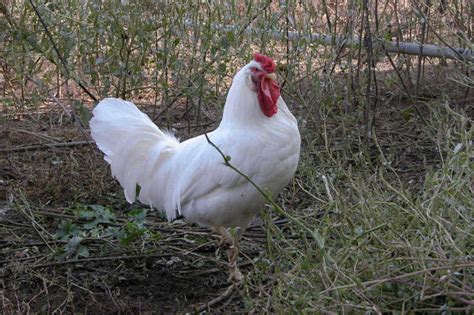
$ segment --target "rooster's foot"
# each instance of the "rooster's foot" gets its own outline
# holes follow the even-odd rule
[[[232,267],[231,265],[231,269],[229,275],[228,282],[231,283],[237,283],[242,281],[243,279],[243,275],[242,273],[237,266]]]

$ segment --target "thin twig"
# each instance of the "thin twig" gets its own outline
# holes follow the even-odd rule
[[[229,286],[221,295],[202,305],[195,308],[196,313],[197,312],[201,312],[222,301],[227,298],[233,293],[234,289],[238,288],[241,284],[243,282],[239,282]]]
[[[45,140],[52,142],[58,142],[61,141],[57,138],[47,135],[36,132],[26,130],[15,128],[7,128],[7,131],[23,133],[31,135],[39,138]]]
[[[412,94],[405,83],[400,72],[396,66],[393,60],[386,49],[385,45],[381,46],[386,56],[400,81],[401,84],[405,92],[409,99],[413,102],[413,106],[418,116],[427,127],[430,127],[429,123],[426,120],[423,116],[418,107],[417,101],[412,95]],[[411,82],[410,80],[407,81]]]
[[[47,36],[51,43],[55,52],[57,55],[60,61],[63,66],[64,70],[68,77],[72,78],[81,88],[84,92],[96,102],[98,101],[97,97],[94,96],[85,86],[79,79],[72,76],[69,70],[69,68],[66,61],[59,51],[59,50],[49,29],[37,8],[34,3],[33,0],[29,0],[29,2],[35,12],[35,13],[43,27]]]
[[[327,178],[325,175],[322,175],[321,178],[324,184],[324,185],[326,192],[327,195],[330,202],[333,202],[334,200],[334,199],[330,191],[330,190]]]
[[[53,95],[38,81],[36,80],[32,77],[28,75],[27,78],[40,88],[47,92],[46,93],[57,105],[61,107],[68,117],[70,117],[78,130],[81,134],[87,143],[90,143],[89,138],[84,129],[80,121],[77,117],[77,116],[73,110],[70,111]],[[95,167],[95,156],[91,148],[91,158],[92,156],[91,162],[93,167]]]
[[[73,260],[59,261],[41,264],[35,265],[30,266],[30,268],[35,269],[46,268],[44,267],[60,266],[70,264],[77,264],[87,262],[103,261],[116,260],[126,260],[144,258],[161,258],[176,255],[172,253],[168,254],[150,254],[122,256],[93,257]]]
[[[56,148],[63,147],[71,147],[82,146],[91,145],[92,143],[88,141],[75,141],[73,142],[53,143],[49,143],[39,144],[27,146],[22,146],[4,149],[0,149],[0,153],[11,152],[21,152],[39,150]]]

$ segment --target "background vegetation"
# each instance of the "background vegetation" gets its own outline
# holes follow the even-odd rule
[[[199,309],[257,312],[365,311],[372,312],[470,312],[474,303],[473,272],[473,99],[472,60],[452,60],[386,53],[379,40],[425,43],[472,49],[474,6],[471,1],[318,0],[312,1],[107,1],[92,0],[31,1],[11,0],[0,3],[0,222],[0,256],[2,312],[138,312],[155,310],[177,312]],[[88,121],[95,101],[110,95],[132,100],[161,127],[173,129],[183,140],[218,126],[227,90],[236,71],[250,60],[256,50],[271,56],[277,61],[284,97],[299,122],[303,140],[301,161],[296,177],[276,201],[284,211],[305,224],[305,228],[267,208],[244,236],[241,262],[247,278],[238,290],[229,290],[225,280],[225,259],[216,246],[215,238],[204,229],[179,222],[169,224],[157,213],[125,202],[122,192],[88,136]],[[306,34],[315,33],[362,39],[356,46],[342,40],[329,45],[303,37],[291,40],[271,36],[275,32]],[[308,228],[319,236],[317,241],[307,234]],[[235,25],[234,29],[223,30],[220,25]]]

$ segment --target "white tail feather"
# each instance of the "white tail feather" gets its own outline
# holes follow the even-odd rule
[[[147,187],[151,184],[148,179],[152,169],[156,169],[173,154],[179,142],[175,137],[160,130],[150,119],[147,115],[141,112],[133,103],[113,98],[108,98],[101,101],[93,110],[93,117],[90,122],[91,135],[100,149],[105,155],[104,159],[111,165],[112,173],[120,183],[123,188],[127,201],[131,203],[136,200],[136,184],[141,185],[140,199],[150,204],[151,200],[150,196],[153,192],[153,187]]]

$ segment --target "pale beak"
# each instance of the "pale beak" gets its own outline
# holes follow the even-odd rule
[[[265,77],[270,79],[274,81],[278,80],[277,79],[277,77],[275,73],[269,73],[265,75]]]

